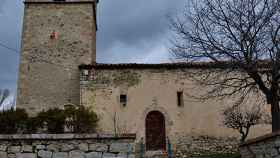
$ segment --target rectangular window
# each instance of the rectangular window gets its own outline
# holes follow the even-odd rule
[[[89,76],[90,76],[89,70],[83,69],[82,71],[81,69],[80,79],[81,81],[85,81],[89,80]]]
[[[121,94],[120,97],[120,101],[121,105],[126,106],[127,104],[127,95]]]
[[[183,107],[184,106],[183,93],[184,92],[181,91],[177,92],[177,104],[179,107]]]

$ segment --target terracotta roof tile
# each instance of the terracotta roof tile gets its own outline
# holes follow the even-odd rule
[[[90,65],[80,65],[79,68],[82,69],[170,69],[189,68],[197,68],[201,69],[206,68],[204,69],[215,68],[234,68],[234,64],[227,62],[216,64],[218,63],[210,62],[193,62],[191,63],[182,62],[178,63],[170,63],[152,64],[147,64],[129,63],[112,64],[98,63]]]

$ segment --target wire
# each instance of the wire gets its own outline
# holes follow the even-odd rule
[[[0,42],[0,46],[9,50],[15,53],[20,54],[20,51],[17,50],[8,46],[7,46],[4,44]]]
[[[72,68],[65,66],[61,64],[52,63],[52,62],[46,60],[40,59],[39,61],[49,64],[61,67],[64,67],[66,69],[75,69],[73,68]],[[20,54],[20,51],[17,50],[8,46],[7,46],[4,44],[0,42],[0,46],[9,50],[14,53]]]
[[[62,64],[59,64],[48,61],[43,59],[41,59],[37,60],[48,64],[49,64],[65,68],[66,69],[73,69],[75,68],[71,68]],[[20,51],[19,51],[14,48],[12,48],[2,43],[1,42],[0,40],[0,46],[9,50],[14,53],[20,54]],[[146,60],[143,58],[136,57],[138,58],[132,57],[127,57],[124,59],[131,60],[131,59],[138,60],[136,59],[142,60]]]

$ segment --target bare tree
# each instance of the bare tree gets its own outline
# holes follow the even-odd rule
[[[231,128],[238,131],[240,134],[241,135],[240,142],[244,142],[248,135],[251,127],[258,124],[262,123],[262,120],[263,114],[261,110],[260,106],[253,106],[253,107],[249,109],[243,108],[241,107],[242,103],[243,102],[239,102],[239,103],[227,108],[223,111],[223,114],[224,118],[223,123],[226,127]]]
[[[0,89],[0,107],[2,107],[4,102],[10,95],[10,91],[7,89],[2,89],[4,90]]]
[[[201,85],[208,87],[204,89],[204,93],[197,98],[205,99],[214,98],[236,97],[246,98],[247,94],[253,91],[256,93],[262,93],[267,103],[271,105],[272,121],[272,132],[276,131],[280,129],[280,111],[279,107],[280,93],[279,81],[280,77],[280,13],[279,9],[280,5],[280,0],[192,0],[190,7],[181,15],[179,15],[171,20],[171,27],[174,32],[173,46],[171,51],[177,59],[184,60],[188,62],[200,61],[208,61],[208,69],[197,71],[191,75]]]

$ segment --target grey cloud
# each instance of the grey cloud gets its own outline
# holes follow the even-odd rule
[[[159,39],[154,42],[138,42],[133,45],[129,45],[125,43],[117,42],[116,42],[108,49],[102,53],[98,52],[97,57],[97,62],[114,63],[151,63],[168,62],[170,57],[168,51],[167,46],[165,44],[165,39]]]
[[[166,47],[169,33],[167,15],[175,13],[182,9],[186,0],[114,0],[100,0],[98,12],[98,23],[99,29],[97,35],[97,52],[98,62],[121,62],[167,62],[169,55]],[[0,27],[0,42],[12,48],[19,50],[20,48],[22,26],[23,8],[23,0],[0,0],[0,18],[1,22]],[[10,51],[0,46],[0,88],[6,88],[8,87],[15,92],[16,86],[17,76],[19,61],[19,54]]]
[[[5,1],[1,0],[0,5],[1,14],[0,18],[1,22],[0,29],[0,42],[5,45],[16,50],[20,50],[20,40],[22,20],[22,14],[23,10],[22,5],[22,1],[17,0],[13,0]],[[16,90],[16,85],[18,69],[19,57],[19,52],[14,52],[6,48],[2,47],[0,47],[0,88],[9,88],[14,94]]]
[[[1,0],[0,3],[0,16],[3,12],[4,6],[6,2],[6,0]]]
[[[169,28],[168,24],[167,15],[174,14],[184,7],[185,0],[178,0],[174,1],[166,0],[143,0],[139,1],[133,0],[120,0],[117,2],[102,0],[99,5],[98,18],[99,30],[97,34],[97,49],[97,56],[99,61],[111,62],[110,58],[114,53],[119,52],[121,48],[115,46],[120,43],[125,46],[129,48],[130,47],[138,50],[137,52],[141,53],[142,57],[146,56],[151,52],[147,51],[164,44],[165,43],[159,43],[166,39],[167,41]],[[124,52],[125,56],[119,53],[118,54],[124,59],[119,61],[128,62],[127,59],[133,56],[139,56],[134,52]],[[110,49],[114,46],[115,50]],[[145,43],[145,47],[143,47],[143,43]]]

